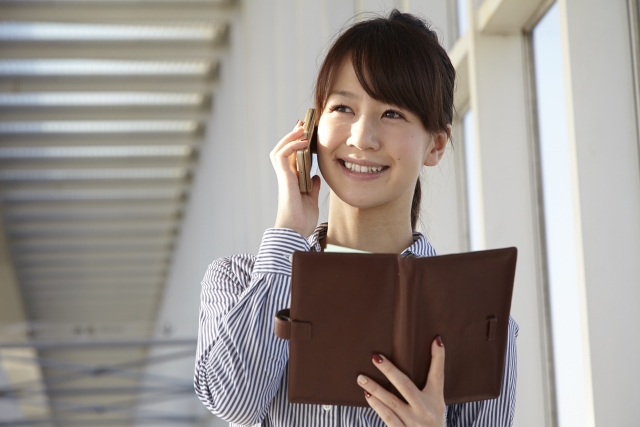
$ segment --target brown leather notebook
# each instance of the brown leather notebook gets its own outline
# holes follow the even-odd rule
[[[290,341],[288,400],[293,403],[368,406],[363,391],[356,383],[357,374],[364,374],[398,395],[389,382],[371,363],[372,353],[377,352],[387,357],[421,389],[425,386],[431,358],[431,342],[440,334],[446,348],[444,397],[447,404],[497,398],[500,393],[507,341],[508,325],[517,255],[517,248],[499,249],[421,258],[403,257],[393,254],[367,254],[295,252],[292,259],[291,308],[276,313],[275,334]]]

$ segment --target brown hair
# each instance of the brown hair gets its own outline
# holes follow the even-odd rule
[[[447,130],[447,125],[452,123],[455,70],[444,48],[440,45],[436,34],[425,21],[414,16],[394,9],[387,17],[380,17],[354,24],[341,34],[333,44],[323,62],[317,78],[315,96],[315,107],[320,113],[324,110],[331,85],[344,60],[350,59],[359,82],[368,95],[379,101],[392,104],[410,110],[420,118],[424,127],[428,132],[435,133]],[[411,209],[411,225],[415,230],[419,216],[421,193],[419,177],[415,189]]]

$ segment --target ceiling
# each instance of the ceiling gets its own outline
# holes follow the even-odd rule
[[[28,342],[3,345],[5,364],[32,366],[41,373],[41,379],[14,383],[0,392],[0,399],[10,397],[18,402],[25,415],[29,407],[46,405],[38,417],[25,420],[0,418],[0,426],[36,425],[129,425],[133,423],[188,424],[199,421],[188,415],[139,412],[145,400],[171,399],[194,393],[189,379],[150,378],[143,373],[146,366],[181,357],[193,357],[195,344],[193,340],[172,341],[170,324],[157,331],[156,316],[197,160],[198,151],[211,113],[211,101],[218,79],[219,60],[228,47],[229,18],[238,6],[231,0],[110,0],[0,1],[0,204],[8,248],[26,312],[24,327]],[[148,348],[157,345],[170,346],[171,350],[160,360],[147,358]],[[152,339],[159,331],[167,338],[161,342]]]

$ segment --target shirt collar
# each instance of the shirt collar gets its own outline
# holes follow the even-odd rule
[[[436,252],[427,239],[421,232],[413,231],[413,237],[414,243],[403,251],[400,255],[404,257],[414,256],[415,257],[420,257],[435,256]],[[311,251],[321,252],[321,248],[320,241],[327,235],[328,223],[321,223],[316,228],[313,234],[308,239]]]

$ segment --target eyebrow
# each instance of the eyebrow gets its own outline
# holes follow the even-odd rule
[[[346,97],[346,98],[357,99],[357,96],[353,93],[348,91],[342,90],[336,90],[338,91],[333,91],[330,93],[329,93],[328,97],[330,97],[334,95],[338,95]]]

